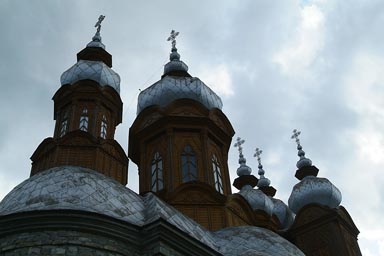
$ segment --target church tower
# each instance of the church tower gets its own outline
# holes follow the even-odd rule
[[[129,137],[129,156],[139,169],[140,188],[140,195],[151,191],[182,212],[209,228],[214,229],[225,226],[224,206],[227,195],[232,194],[227,162],[228,158],[228,152],[234,132],[230,122],[221,110],[222,102],[218,95],[214,92],[197,77],[192,77],[188,72],[188,66],[182,61],[176,47],[176,37],[179,32],[172,31],[168,41],[172,41],[172,48],[169,61],[164,68],[164,73],[160,80],[140,93],[138,100],[137,116],[130,130]]]
[[[53,95],[54,105],[54,117],[56,123],[53,137],[47,138],[41,143],[31,157],[32,163],[31,176],[52,167],[68,165],[86,167],[100,172],[118,181],[123,185],[127,184],[127,177],[128,159],[124,151],[114,137],[116,126],[122,122],[122,102],[120,96],[120,76],[112,70],[112,56],[106,51],[100,35],[101,23],[105,16],[101,16],[96,24],[97,31],[92,40],[85,48],[77,54],[77,63],[62,74],[61,79],[61,88]]]
[[[288,202],[291,210],[296,214],[294,222],[290,228],[286,233],[287,238],[299,248],[308,256],[327,255],[354,256],[361,256],[357,238],[359,231],[353,221],[346,209],[340,205],[342,198],[341,191],[328,180],[329,179],[317,177],[319,169],[315,167],[310,159],[306,158],[298,137],[301,132],[295,129],[291,138],[296,140],[299,158],[295,177],[301,181],[294,186]]]

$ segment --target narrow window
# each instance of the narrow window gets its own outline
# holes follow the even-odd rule
[[[105,139],[107,135],[107,120],[104,114],[101,122],[101,127],[100,136]]]
[[[86,108],[84,108],[81,115],[80,120],[79,129],[83,131],[88,131],[88,112]]]
[[[212,164],[214,179],[214,184],[215,188],[219,193],[223,194],[224,190],[223,191],[223,186],[221,172],[219,163],[217,158],[216,155],[213,155],[212,158]]]
[[[184,149],[181,154],[182,174],[182,180],[183,182],[187,182],[197,180],[197,166],[196,155],[191,146],[187,145]]]
[[[155,192],[162,190],[164,186],[163,181],[163,164],[161,155],[157,152],[154,155],[154,156],[151,163],[151,167],[152,181],[151,190]]]
[[[64,136],[67,132],[68,126],[68,116],[67,112],[65,112],[62,119],[60,129],[60,137]]]

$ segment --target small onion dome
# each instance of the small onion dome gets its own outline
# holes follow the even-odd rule
[[[239,192],[240,196],[241,194],[245,200],[249,203],[253,210],[261,210],[265,212],[269,215],[271,216],[272,214],[274,205],[270,198],[261,191],[259,190],[254,189],[249,185],[245,185]]]
[[[69,84],[73,84],[78,81],[88,79],[92,80],[96,82],[101,86],[110,86],[114,89],[120,94],[120,76],[104,63],[101,61],[81,60],[81,58],[78,62],[62,74],[61,79],[61,85]]]
[[[271,199],[274,205],[273,210],[273,214],[275,214],[278,218],[281,224],[281,228],[284,229],[285,229],[289,228],[292,224],[294,220],[294,215],[287,205],[281,200],[280,199],[272,198]]]
[[[300,145],[299,144],[297,148],[298,150],[298,155],[300,158],[296,165],[299,169],[303,167],[312,166],[312,161],[308,158],[305,157],[305,153],[302,149],[302,146]]]
[[[244,154],[240,154],[239,161],[240,166],[237,170],[237,175],[239,176],[250,175],[252,171],[252,169],[248,166],[246,164],[246,160],[243,155]]]
[[[260,176],[257,186],[260,188],[269,187],[271,183],[271,181],[267,178],[264,176],[265,172],[263,169],[263,167],[260,162],[258,166],[258,173]]]
[[[172,48],[170,56],[170,62],[167,63],[164,67],[164,75],[165,75],[174,71],[188,72],[188,67],[184,62],[180,60],[180,55],[177,51],[177,48],[173,47],[175,48]]]
[[[295,139],[295,141],[297,145],[298,155],[300,159],[299,160],[296,165],[299,169],[303,167],[307,167],[312,166],[312,161],[309,159],[305,157],[305,152],[304,152],[300,143],[299,135],[302,133],[296,129],[293,130],[293,136],[292,134],[291,139]]]
[[[100,32],[96,32],[96,33],[93,37],[91,42],[87,44],[87,47],[99,47],[103,49],[105,49],[105,45],[102,43],[102,39],[100,35]]]
[[[306,205],[313,203],[315,203],[332,208],[335,208],[340,205],[342,198],[341,192],[326,178],[320,178],[313,176],[306,176],[298,183],[294,187],[288,201],[289,207],[293,212],[297,214],[300,209]]]
[[[266,187],[268,187],[270,184],[271,183],[269,179],[263,176],[263,177],[260,178],[257,185],[259,188]]]

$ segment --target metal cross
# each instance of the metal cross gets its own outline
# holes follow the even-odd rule
[[[260,155],[261,155],[263,151],[258,148],[257,147],[255,151],[254,157],[256,157],[259,164],[260,166],[261,164],[261,160]]]
[[[238,136],[237,141],[234,145],[234,147],[238,147],[239,153],[242,154],[242,149],[243,149],[241,145],[244,144],[245,140],[243,140],[239,137]]]
[[[299,147],[300,145],[300,141],[298,137],[301,133],[301,131],[299,131],[296,129],[293,130],[293,136],[292,134],[291,139],[295,139],[296,142]]]
[[[172,44],[172,48],[175,48],[176,44],[176,38],[179,34],[179,32],[175,32],[175,30],[172,30],[169,37],[168,37],[167,41],[173,41],[171,42]]]
[[[96,24],[95,23],[95,27],[97,27],[97,33],[99,33],[101,28],[101,22],[104,20],[105,16],[104,15],[100,15]]]

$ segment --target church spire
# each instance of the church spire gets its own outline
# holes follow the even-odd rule
[[[258,148],[256,148],[255,152],[254,157],[256,157],[258,162],[258,173],[260,176],[260,178],[257,184],[257,187],[267,195],[271,197],[275,196],[276,192],[276,190],[274,187],[270,186],[271,182],[269,179],[264,176],[265,172],[261,163],[261,157],[260,157],[263,151]]]
[[[246,164],[246,159],[243,154],[242,149],[243,151],[242,144],[246,143],[245,142],[245,140],[244,140],[239,137],[238,136],[237,141],[234,145],[234,147],[237,147],[239,152],[239,162],[240,166],[237,170],[237,173],[239,177],[245,175],[250,175],[252,171],[252,169],[248,166]]]
[[[296,129],[293,130],[293,136],[292,134],[291,139],[295,139],[295,140],[297,144],[298,155],[300,158],[296,165],[298,169],[299,168],[308,166],[312,166],[312,161],[309,159],[305,157],[305,153],[302,149],[299,138],[298,138],[301,133],[301,131],[299,131]]]
[[[258,162],[258,173],[260,176],[260,178],[257,185],[260,188],[264,187],[268,187],[270,184],[271,183],[269,179],[264,176],[265,172],[261,163],[261,157],[260,157],[263,151],[258,148],[257,147],[255,151],[254,157],[256,157]]]
[[[105,17],[104,15],[100,15],[94,27],[98,28],[97,29],[95,34],[92,38],[92,41],[88,43],[84,49],[77,54],[77,61],[83,60],[88,61],[97,61],[102,62],[110,68],[112,67],[112,56],[105,50],[106,46],[102,43],[102,39],[100,33],[101,28],[101,24]],[[115,88],[119,93],[119,89],[115,85],[120,82],[120,78],[115,75],[108,75],[108,80],[113,80],[110,85]],[[94,70],[86,67],[81,69],[83,72],[92,71]]]
[[[184,62],[180,60],[180,55],[177,51],[176,44],[176,38],[179,34],[179,32],[175,32],[175,30],[172,30],[169,37],[168,36],[167,41],[171,41],[172,46],[170,56],[170,62],[167,63],[164,67],[164,72],[163,76],[170,75],[182,76],[191,77],[187,72],[188,71],[188,67]]]
[[[308,158],[305,157],[305,153],[302,148],[299,138],[299,135],[302,133],[296,129],[293,130],[293,136],[292,134],[291,139],[295,139],[295,141],[297,145],[298,155],[300,159],[298,161],[296,165],[298,169],[296,172],[295,177],[301,180],[305,177],[308,176],[317,176],[319,170],[314,166],[312,165],[312,161]]]
[[[94,27],[97,27],[97,30],[95,34],[92,38],[92,41],[86,45],[88,46],[86,47],[99,47],[103,49],[105,49],[105,45],[102,43],[102,39],[100,33],[101,27],[101,23],[104,19],[105,17],[104,15],[100,15],[97,22]]]
[[[258,179],[253,175],[251,175],[252,169],[248,166],[246,164],[246,159],[243,154],[243,150],[242,146],[245,142],[245,140],[244,140],[239,137],[238,136],[237,141],[234,145],[234,147],[237,147],[239,152],[239,162],[240,166],[237,170],[237,174],[239,177],[235,179],[233,184],[236,188],[240,190],[244,188],[246,188],[250,189],[254,187],[258,184]]]

